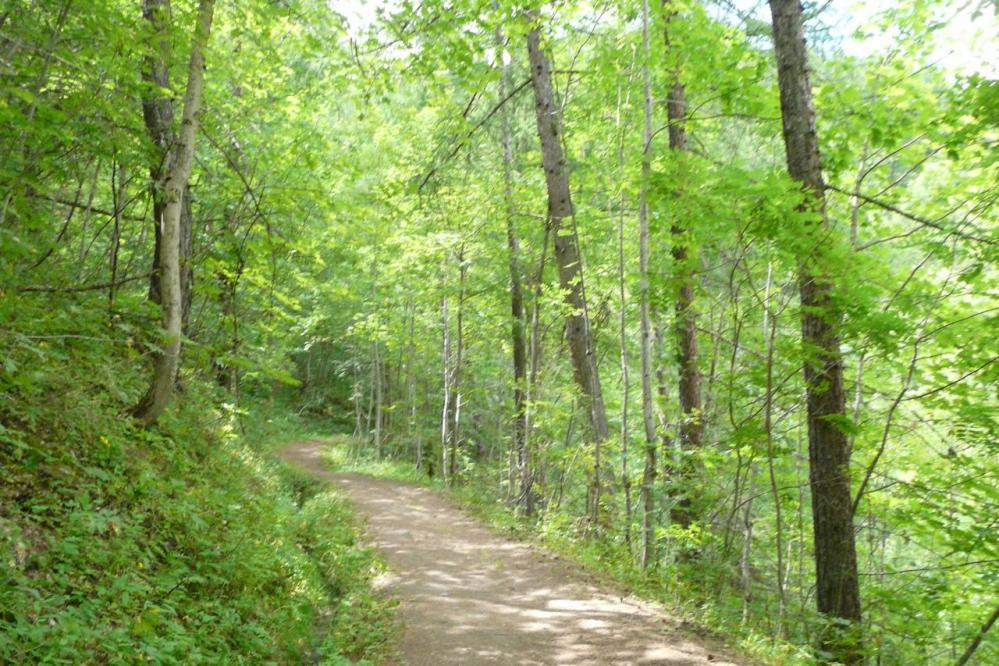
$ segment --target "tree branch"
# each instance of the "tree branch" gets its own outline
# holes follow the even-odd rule
[[[968,647],[955,664],[955,666],[964,666],[970,659],[981,643],[985,636],[999,618],[999,606],[998,604],[988,619],[979,631]]]
[[[143,274],[120,279],[114,282],[108,282],[97,284],[75,287],[57,287],[41,285],[31,285],[21,286],[17,288],[18,292],[68,293],[82,292],[107,289],[112,287],[116,288],[121,285],[130,282],[146,279],[151,275],[151,271]]]
[[[922,225],[967,239],[990,245],[995,245],[997,241],[964,233],[955,229],[948,228],[935,221],[909,213],[894,206],[858,192],[847,191],[826,183],[826,189],[842,194],[860,199],[865,202],[876,206]]]
[[[433,167],[431,169],[422,180],[417,190],[421,192],[423,188],[439,169],[446,164],[457,155],[465,144],[474,134],[478,130],[487,122],[511,99],[519,92],[530,84],[532,79],[528,78],[514,89],[502,99],[462,138],[451,152],[440,162]]]

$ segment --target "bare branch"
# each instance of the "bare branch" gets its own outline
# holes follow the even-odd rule
[[[430,170],[422,180],[417,190],[421,192],[423,188],[434,174],[438,172],[440,168],[446,164],[457,155],[471,137],[487,122],[511,99],[519,92],[530,84],[531,80],[527,78],[502,99],[472,128],[467,133],[447,156]]]
[[[948,228],[935,221],[909,213],[892,205],[860,193],[847,191],[826,183],[826,189],[859,199],[922,225],[936,229],[962,238],[990,245],[996,245],[996,240],[975,236],[953,229]]]
[[[58,287],[42,285],[29,285],[18,287],[16,291],[24,293],[38,292],[47,293],[73,293],[107,289],[112,287],[116,288],[123,284],[135,281],[149,278],[152,272],[147,272],[143,274],[120,279],[114,282],[108,282],[76,287]]]

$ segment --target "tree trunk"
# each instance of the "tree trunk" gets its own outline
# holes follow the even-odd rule
[[[407,395],[409,404],[408,437],[414,441],[415,459],[416,470],[421,470],[423,465],[422,456],[422,431],[418,425],[418,413],[416,397],[416,370],[415,363],[416,359],[415,348],[415,306],[410,302],[409,331],[409,338],[407,348]]]
[[[531,411],[532,403],[539,396],[539,380],[542,346],[540,307],[549,244],[550,226],[546,224],[543,231],[541,249],[536,272],[534,276],[534,285],[530,319],[529,354],[529,371],[525,393],[525,449],[531,451]],[[528,506],[527,511],[532,514],[535,498],[534,485],[536,476],[534,471],[528,468],[525,477],[521,479],[522,490],[526,495]],[[537,476],[545,478],[543,469]]]
[[[169,85],[169,62],[171,50],[169,38],[171,6],[170,0],[143,0],[143,16],[150,24],[157,38],[155,55],[146,56],[142,74],[143,80],[148,87],[142,99],[143,118],[149,135],[158,150],[155,161],[150,164],[150,187],[152,196],[155,237],[152,270],[150,276],[149,299],[158,304],[162,304],[160,258],[163,242],[162,231],[167,202],[164,179],[170,168],[170,159],[175,140],[173,100],[168,96]],[[191,196],[189,184],[184,182],[180,219],[180,273],[182,300],[182,330],[187,333],[193,286],[192,246],[193,242]]]
[[[451,348],[449,299],[446,292],[442,299],[442,353],[443,401],[441,421],[441,473],[444,479],[445,483],[449,483],[448,470],[448,449],[450,440],[452,391],[451,386]],[[430,476],[434,475],[430,467]]]
[[[465,259],[465,248],[463,242],[459,249],[458,257],[459,265],[459,287],[458,304],[456,320],[455,355],[450,386],[451,390],[451,412],[452,424],[450,430],[450,448],[448,478],[450,483],[454,483],[457,478],[457,459],[461,441],[461,431],[460,426],[462,399],[461,387],[464,346],[463,334],[464,304],[466,288],[467,265]]]
[[[530,465],[526,443],[527,416],[525,406],[525,395],[527,372],[525,325],[525,316],[523,300],[522,271],[519,243],[514,224],[513,183],[513,161],[512,130],[510,112],[504,104],[501,129],[502,137],[506,228],[509,258],[511,317],[511,332],[513,353],[514,401],[512,440],[517,475],[520,480],[520,489],[516,497],[518,508],[529,515],[531,504],[527,496],[529,491]],[[500,95],[505,99],[510,83],[510,66],[504,63],[502,71]],[[498,39],[500,46],[503,40]]]
[[[743,536],[743,545],[741,551],[739,563],[740,579],[740,585],[742,589],[742,611],[741,622],[744,626],[749,618],[749,613],[753,598],[752,556],[753,532],[754,527],[753,516],[754,495],[750,495],[743,508],[742,524]],[[756,487],[757,467],[755,462],[751,459],[748,481],[750,492]]]
[[[113,316],[117,281],[118,277],[118,266],[121,238],[121,226],[123,205],[127,180],[126,180],[123,166],[118,161],[116,154],[112,162],[111,187],[113,199],[113,223],[110,252],[110,281],[108,291],[108,301],[109,317]]]
[[[692,487],[690,453],[701,446],[703,426],[698,359],[696,313],[694,306],[694,286],[689,254],[688,231],[679,218],[674,218],[671,228],[672,244],[671,253],[674,261],[677,290],[674,307],[675,311],[676,358],[679,370],[679,401],[681,413],[677,440],[680,468],[674,479],[682,488],[681,496],[671,509],[671,521],[683,527],[689,526],[695,518],[691,501]],[[687,148],[685,129],[685,91],[678,69],[675,74],[667,105],[669,146],[676,160],[682,160]],[[670,45],[667,27],[665,39],[668,50]],[[664,8],[668,10],[669,0],[664,0]],[[676,191],[673,196],[682,196],[682,192]]]
[[[766,380],[764,404],[763,427],[766,439],[768,472],[771,494],[774,503],[776,572],[776,588],[778,600],[778,607],[774,637],[780,639],[784,634],[784,618],[786,610],[786,599],[784,581],[785,574],[783,544],[783,525],[781,495],[776,472],[776,458],[774,446],[773,419],[774,378],[773,377],[776,335],[778,330],[777,313],[772,311],[771,301],[772,281],[773,277],[772,264],[768,263],[767,277],[765,288],[762,332],[766,345]]]
[[[641,490],[642,514],[642,536],[641,569],[648,569],[656,562],[655,535],[654,485],[657,477],[657,449],[658,441],[653,408],[652,379],[652,329],[650,312],[648,268],[649,250],[649,230],[647,188],[651,169],[649,152],[652,135],[652,106],[651,77],[649,69],[649,0],[642,0],[642,67],[644,104],[643,123],[642,181],[639,193],[639,257],[640,313],[642,411],[645,439],[645,461]]]
[[[586,303],[580,252],[572,218],[574,212],[572,203],[568,169],[561,142],[562,122],[560,111],[554,100],[550,63],[542,48],[539,28],[535,27],[527,35],[529,62],[535,101],[537,126],[540,141],[548,198],[548,221],[554,240],[555,255],[561,288],[570,311],[566,319],[566,329],[576,381],[579,386],[589,413],[593,439],[597,446],[608,438],[608,427]],[[591,515],[595,517],[599,510],[598,502],[592,498],[599,495],[599,491],[591,493]],[[567,217],[572,227],[565,230],[562,226]],[[599,473],[594,480],[595,489],[599,488]]]
[[[527,380],[527,343],[525,337],[524,294],[520,253],[520,245],[514,225],[513,206],[513,134],[510,121],[510,112],[504,108],[502,122],[503,162],[503,197],[506,204],[506,239],[510,254],[510,302],[511,336],[513,344],[513,447],[521,490],[517,495],[517,504],[524,513],[530,514],[531,504],[527,497],[530,483],[530,463],[526,446],[527,416],[524,403]],[[510,66],[504,64],[500,90],[501,96],[505,98],[507,90],[510,86]]]
[[[368,403],[365,418],[365,428],[363,442],[363,451],[366,453],[371,441],[373,430],[373,421],[375,401],[375,376],[376,368],[373,356],[370,357],[369,364],[369,370]],[[361,453],[362,449],[360,447],[357,452]]]
[[[375,459],[380,460],[382,456],[382,431],[383,411],[382,407],[383,397],[383,369],[380,354],[380,343],[376,341],[372,343],[373,357],[373,368],[372,373],[374,396],[374,441]]]
[[[848,664],[862,664],[861,612],[849,471],[849,450],[847,436],[836,421],[846,419],[842,361],[837,328],[840,316],[830,299],[830,277],[822,271],[821,245],[813,252],[819,259],[800,257],[799,264],[802,339],[805,352],[804,372],[806,391],[811,493],[816,562],[816,595],[818,610],[830,619],[831,625],[822,637],[821,648],[832,660]],[[808,197],[806,205],[820,220],[812,231],[824,233],[826,224],[824,188],[808,70],[800,0],[770,0],[787,163],[789,175],[802,184]],[[841,621],[849,624],[845,630],[836,628]]]
[[[353,436],[356,439],[361,439],[363,431],[361,413],[361,394],[362,388],[358,364],[356,360],[352,362],[353,380],[353,384],[352,399],[354,408],[355,426]]]
[[[626,316],[625,229],[625,194],[623,188],[619,198],[618,241],[619,340],[621,390],[622,394],[620,420],[621,473],[625,504],[624,537],[630,555],[632,544],[631,534],[632,518],[631,482],[629,467],[629,423],[630,381],[629,364],[627,351]],[[622,105],[622,90],[619,82],[617,93],[617,105],[615,119],[615,124],[619,132],[618,159],[619,177],[623,184],[625,178],[624,131],[622,127],[621,113]]]
[[[184,196],[191,170],[204,80],[204,50],[209,39],[214,9],[214,0],[200,0],[197,23],[194,34],[179,137],[170,154],[169,167],[163,189],[165,205],[160,226],[162,239],[159,261],[162,320],[166,338],[163,351],[157,358],[154,374],[149,390],[132,412],[140,422],[148,425],[156,421],[165,409],[172,394],[178,368],[183,330],[183,300],[180,255],[182,243],[181,220]]]

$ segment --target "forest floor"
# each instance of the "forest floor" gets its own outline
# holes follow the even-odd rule
[[[330,472],[321,457],[323,442],[307,441],[287,445],[280,454],[285,460],[338,487],[349,497],[359,515],[366,520],[369,540],[389,565],[384,581],[384,591],[398,599],[402,636],[399,646],[403,662],[410,665],[547,664],[657,664],[667,666],[706,664],[733,666],[743,662],[710,639],[698,636],[657,605],[622,596],[607,586],[593,581],[578,567],[539,548],[499,536],[434,490],[406,483],[350,473]]]

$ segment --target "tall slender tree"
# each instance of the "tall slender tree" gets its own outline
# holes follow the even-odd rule
[[[676,286],[674,305],[675,354],[679,372],[678,391],[680,414],[677,443],[679,467],[676,480],[682,491],[671,509],[671,521],[681,526],[687,527],[695,518],[692,509],[690,479],[691,471],[689,457],[701,444],[703,428],[698,357],[696,312],[694,300],[694,282],[690,256],[689,227],[677,212],[671,221],[672,253]],[[669,147],[674,159],[681,164],[688,149],[685,127],[686,115],[685,87],[682,81],[679,61],[673,65],[672,80],[667,102]],[[672,49],[669,32],[672,9],[670,0],[664,0],[663,6],[666,17],[665,40],[668,51]],[[683,197],[682,189],[676,189],[673,197]],[[679,60],[674,53],[669,53],[669,58]]]
[[[809,447],[810,482],[816,567],[816,599],[819,612],[829,617],[830,625],[821,640],[822,652],[832,660],[847,664],[862,664],[861,611],[849,470],[850,452],[847,436],[841,424],[846,418],[843,367],[837,328],[841,316],[830,296],[833,275],[824,258],[824,244],[828,234],[823,177],[808,69],[801,0],[770,0],[788,175],[801,184],[805,195],[804,210],[815,214],[807,237],[811,241],[799,260],[799,284]]]
[[[532,511],[532,502],[530,496],[530,469],[529,454],[526,447],[527,414],[525,406],[527,371],[526,321],[523,297],[522,263],[520,253],[520,245],[514,221],[513,187],[514,169],[513,136],[511,111],[508,105],[503,106],[501,122],[501,137],[503,157],[504,201],[506,234],[509,254],[508,261],[510,280],[511,332],[514,387],[514,407],[511,446],[515,457],[519,489],[517,500],[518,507],[529,515]],[[501,76],[501,98],[505,99],[510,86],[510,62],[503,58]],[[502,51],[503,45],[502,34],[497,33],[498,48]]]
[[[648,0],[642,0],[642,69],[643,91],[643,120],[642,181],[639,193],[639,256],[642,408],[645,439],[644,451],[645,457],[641,490],[642,514],[642,533],[641,568],[646,569],[654,565],[656,560],[655,537],[655,500],[654,493],[657,474],[657,457],[658,439],[655,422],[652,381],[653,363],[653,335],[650,311],[650,289],[648,272],[649,250],[648,182],[651,171],[650,152],[652,136],[652,120],[653,106],[650,67],[649,63],[650,49],[649,37],[650,11]]]
[[[461,413],[463,396],[462,391],[464,356],[464,319],[468,264],[465,253],[465,243],[461,242],[457,257],[459,265],[459,290],[457,301],[455,349],[451,380],[449,385],[451,393],[450,403],[451,409],[450,446],[450,452],[448,456],[448,479],[451,484],[456,481],[458,472],[457,460],[461,446]]]
[[[585,296],[581,258],[573,217],[574,213],[569,180],[569,172],[562,145],[562,121],[560,107],[555,101],[550,62],[542,47],[540,28],[535,25],[527,35],[527,42],[532,85],[534,93],[536,116],[548,197],[548,222],[553,240],[560,283],[569,312],[566,318],[566,332],[572,359],[575,379],[580,388],[589,416],[592,434],[597,448],[608,438],[608,425]],[[590,500],[591,517],[595,519],[599,511],[599,457]]]
[[[157,356],[153,378],[147,393],[133,411],[134,416],[141,422],[148,424],[155,422],[166,408],[172,394],[178,371],[183,332],[183,298],[180,260],[182,240],[181,223],[184,195],[191,171],[204,83],[204,52],[209,40],[215,4],[214,0],[200,0],[193,38],[180,130],[175,144],[170,152],[166,177],[163,187],[165,203],[160,223],[161,233],[161,246],[159,267],[162,321],[165,337],[164,348]]]
[[[159,305],[162,301],[160,258],[163,242],[162,235],[163,219],[167,204],[165,181],[170,165],[171,153],[177,139],[174,124],[174,103],[169,93],[171,44],[169,35],[172,9],[170,0],[142,0],[143,18],[149,23],[155,41],[145,59],[142,72],[143,81],[146,85],[142,99],[143,118],[149,137],[157,150],[150,164],[150,187],[153,205],[154,237],[153,265],[150,276],[149,299]],[[194,274],[192,262],[193,240],[193,221],[190,186],[184,183],[180,215],[180,273],[182,300],[182,327],[186,332],[190,314]]]
[[[627,327],[626,296],[625,242],[626,193],[622,187],[618,202],[618,242],[617,265],[619,312],[618,325],[621,393],[620,426],[620,438],[621,484],[624,496],[625,517],[624,524],[624,537],[630,553],[632,542],[631,534],[632,512],[631,483],[629,467],[629,443],[630,439],[629,422],[630,382]],[[615,128],[618,134],[618,176],[621,182],[625,182],[625,129],[622,123],[622,108],[628,98],[622,99],[622,82],[617,83],[617,101],[615,115]]]

